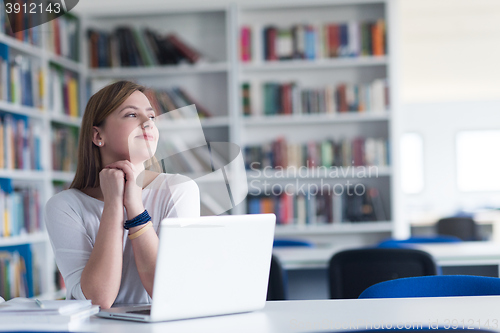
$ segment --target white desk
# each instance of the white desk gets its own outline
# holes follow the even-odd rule
[[[138,323],[107,319],[92,318],[89,324],[82,326],[81,331],[109,333],[165,333],[194,333],[198,332],[211,333],[233,333],[300,332],[345,331],[356,329],[376,328],[382,325],[402,326],[407,325],[421,326],[425,328],[452,324],[482,328],[488,322],[491,330],[500,331],[500,296],[483,296],[479,297],[420,298],[408,299],[321,300],[307,301],[297,301],[267,302],[265,309],[251,313],[149,324]]]
[[[492,242],[462,242],[458,243],[422,244],[416,244],[412,245],[413,248],[420,249],[431,254],[440,266],[494,265],[500,265],[500,243]],[[273,251],[283,264],[284,268],[289,270],[298,269],[321,269],[327,268],[330,259],[335,253],[348,248],[344,247],[310,248],[304,247],[275,248]]]

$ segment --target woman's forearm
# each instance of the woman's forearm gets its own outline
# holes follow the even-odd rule
[[[122,272],[123,254],[123,203],[118,200],[114,202],[105,202],[98,232],[92,252],[88,261],[82,273],[80,282],[83,293],[87,299],[91,299],[93,304],[97,304],[104,308],[109,308],[114,302],[118,294],[120,286]]]
[[[141,281],[148,294],[152,297],[155,270],[158,247],[159,240],[157,235],[153,228],[150,227],[145,233],[131,240],[136,264]],[[140,227],[131,228],[130,233],[131,235],[145,226],[138,226]]]

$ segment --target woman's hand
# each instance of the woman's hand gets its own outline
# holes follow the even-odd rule
[[[144,211],[144,207],[142,201],[142,186],[137,185],[137,179],[140,173],[134,165],[130,161],[126,160],[122,160],[113,163],[106,166],[105,169],[121,171],[125,178],[123,194],[123,204],[127,211],[127,216],[130,220]]]
[[[119,169],[103,168],[99,174],[100,184],[101,189],[105,202],[112,203],[118,203],[123,205],[123,200],[125,184],[125,180],[124,179],[125,175],[123,171]]]

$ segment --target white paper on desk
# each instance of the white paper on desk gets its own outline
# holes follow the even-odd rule
[[[77,322],[81,322],[88,321],[89,317],[99,312],[99,305],[92,305],[91,307],[66,314],[57,314],[53,315],[49,314],[41,315],[34,315],[23,313],[19,313],[0,316],[0,320],[1,324],[0,331],[3,330],[3,326],[8,325],[20,326],[27,324],[43,324],[65,324]]]
[[[20,297],[1,303],[0,306],[0,316],[9,315],[41,315],[64,314],[72,313],[78,310],[91,307],[92,305],[90,300],[50,300],[42,301],[45,308],[40,308],[34,300]]]

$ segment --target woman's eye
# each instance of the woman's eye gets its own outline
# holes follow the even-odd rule
[[[149,117],[151,118],[150,119],[153,121],[157,120],[155,119],[157,118],[153,115]]]
[[[135,118],[136,114],[135,113],[134,113],[127,114],[127,117],[132,116],[134,116]]]

